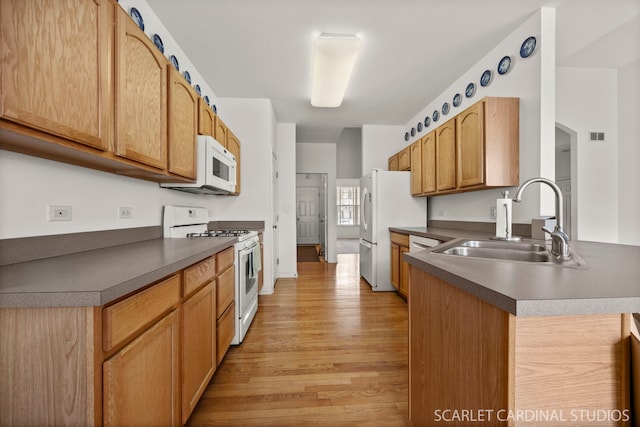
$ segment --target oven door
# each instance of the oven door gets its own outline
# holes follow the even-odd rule
[[[246,248],[238,250],[238,293],[239,317],[243,319],[257,299],[258,289],[258,266],[255,260],[254,249],[260,245],[257,241],[256,243]]]

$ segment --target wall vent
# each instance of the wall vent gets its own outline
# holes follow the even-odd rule
[[[604,141],[605,139],[605,133],[603,132],[591,132],[589,133],[590,137],[590,140],[593,141]]]

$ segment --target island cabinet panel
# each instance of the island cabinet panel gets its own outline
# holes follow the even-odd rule
[[[122,8],[117,15],[116,24],[116,70],[115,74],[116,90],[115,104],[116,124],[115,154],[163,170],[167,169],[167,76],[166,67],[168,62],[145,33],[128,16]]]
[[[198,103],[199,97],[195,91],[173,66],[166,64],[169,74],[168,106],[169,128],[169,159],[168,168],[169,172],[191,179],[196,179],[196,140],[198,132]]]
[[[180,399],[179,374],[179,334],[177,310],[174,310],[103,364],[103,398],[104,426],[177,426],[181,424],[179,406]]]
[[[436,174],[436,183],[437,191],[455,190],[457,188],[456,175],[456,149],[455,126],[455,119],[451,119],[436,129],[436,136],[435,140],[436,148],[436,161],[437,165]]]
[[[509,337],[511,333],[512,316],[422,271],[411,268],[409,308],[409,334],[410,338],[409,361],[410,368],[409,389],[409,400],[410,418],[414,426],[431,426],[438,423],[438,413],[445,409],[477,411],[484,410],[498,410],[510,407],[509,383],[506,379],[509,371],[510,361]],[[453,421],[444,423],[448,426],[469,426],[469,420]],[[505,423],[492,423],[489,425],[508,425]]]
[[[186,423],[190,415],[197,404],[214,373],[217,367],[216,338],[216,295],[214,283],[209,283],[192,297],[183,304],[182,315],[182,424]]]
[[[415,426],[431,426],[448,419],[447,425],[458,426],[473,425],[462,416],[485,417],[485,425],[531,426],[536,425],[582,426],[587,425],[610,426],[630,425],[630,330],[630,314],[577,315],[524,317],[514,316],[419,269],[411,267],[409,310],[409,417]],[[528,410],[533,419],[517,418]],[[594,416],[605,417],[595,424],[591,421]],[[444,408],[455,412],[444,414]],[[455,413],[459,419],[450,420]]]
[[[48,1],[1,0],[0,5],[0,42],[2,49],[0,84],[2,95],[0,99],[0,115],[5,119],[101,150],[108,150],[110,146],[109,68],[108,51],[109,41],[108,0],[66,2]]]
[[[94,389],[94,379],[100,375],[100,371],[92,362],[96,351],[100,353],[100,345],[95,346],[93,339],[93,322],[101,317],[99,308],[87,307],[54,307],[50,308],[4,308],[0,309],[0,392],[0,426],[13,426],[77,425],[82,426],[101,425],[100,391]]]

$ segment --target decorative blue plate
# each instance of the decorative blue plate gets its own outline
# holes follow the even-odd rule
[[[429,127],[431,122],[431,118],[428,116],[426,116],[424,120],[424,124],[425,128]]]
[[[173,66],[179,71],[179,63],[175,55],[171,55],[169,59]]]
[[[443,115],[447,115],[448,114],[450,110],[450,106],[448,102],[445,102],[442,107],[442,113]]]
[[[410,137],[409,132],[405,132],[405,133],[404,137],[405,141],[409,141]]]
[[[533,36],[529,36],[522,44],[520,50],[520,55],[522,58],[526,58],[530,56],[534,51],[536,47],[536,38]]]
[[[164,53],[164,47],[163,42],[159,35],[158,34],[154,34],[153,37],[153,41],[155,45],[160,51],[162,53]]]
[[[210,100],[209,100],[208,96],[205,95],[203,99],[204,99],[205,103],[208,105],[210,104]]]
[[[417,126],[417,130],[418,132],[422,132],[423,128],[423,124],[420,122],[418,122]]]
[[[215,104],[214,105],[213,103],[212,108],[215,114],[216,113],[217,115],[217,108]]]
[[[412,128],[411,131],[411,136],[414,137],[416,133],[416,129],[414,128]]]
[[[200,95],[201,95],[201,89],[199,85],[197,83],[194,88],[195,88],[197,94]]]
[[[509,71],[511,64],[511,60],[510,56],[504,56],[499,62],[497,70],[500,75],[504,75],[505,74]]]
[[[132,18],[140,29],[141,29],[143,32],[145,28],[143,19],[140,13],[137,8],[133,7],[132,6],[129,13]]]
[[[452,103],[454,107],[458,107],[461,103],[462,101],[462,97],[460,93],[456,93],[453,98],[453,99]]]
[[[186,69],[183,73],[183,76],[188,83],[191,84],[191,78],[190,74]]]
[[[432,118],[434,123],[438,121],[439,117],[439,111],[437,110],[435,110],[432,115]]]
[[[469,98],[473,97],[475,93],[476,87],[474,83],[469,83],[466,88],[465,91],[465,95],[468,99]]]
[[[480,81],[481,86],[484,87],[488,86],[490,84],[492,77],[492,72],[489,70],[485,70],[482,75]]]

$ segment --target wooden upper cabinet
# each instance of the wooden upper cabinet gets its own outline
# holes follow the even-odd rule
[[[484,159],[485,187],[495,187],[518,186],[520,182],[519,171],[519,98],[499,98],[485,98],[483,102],[484,106],[484,144],[485,150]]]
[[[437,191],[450,190],[456,189],[456,149],[455,126],[455,120],[451,119],[439,127],[435,130],[436,154],[436,161],[437,165],[436,176],[436,181]]]
[[[227,145],[228,129],[224,123],[217,115],[215,121],[215,134],[214,136],[217,141],[227,149]]]
[[[239,139],[228,129],[227,138],[227,148],[229,152],[235,156],[237,162],[236,167],[236,189],[234,194],[240,194],[241,188],[241,147]]]
[[[428,194],[436,191],[436,169],[437,171],[436,162],[436,138],[435,131],[432,131],[421,139],[421,156],[422,162],[421,166],[422,184],[422,192]]]
[[[110,27],[108,20],[108,1],[98,0],[77,2],[2,0],[0,4],[0,43],[2,47],[0,87],[0,115],[6,119],[101,150],[110,149],[109,66],[108,54]]]
[[[391,171],[398,171],[398,155],[397,153],[390,157],[389,156],[388,165],[388,170]]]
[[[168,111],[169,133],[169,159],[168,168],[169,172],[188,178],[196,179],[196,142],[198,131],[198,103],[199,97],[195,91],[171,64],[166,66],[169,71]]]
[[[465,110],[456,117],[456,135],[458,151],[458,159],[457,181],[459,187],[467,187],[482,184],[484,180],[484,102],[479,102]]]
[[[167,75],[166,66],[168,62],[147,36],[122,9],[119,9],[116,20],[116,70],[115,74],[116,88],[116,131],[115,154],[165,171],[167,166]]]
[[[411,144],[410,148],[411,158],[411,194],[414,195],[418,195],[422,193],[422,164],[421,143],[421,139]]]
[[[215,114],[202,98],[199,98],[198,103],[198,134],[202,135],[206,135],[210,136],[215,137],[215,126],[216,116]]]
[[[411,159],[410,146],[408,146],[401,150],[398,154],[398,169],[401,171],[407,171],[411,169]]]

